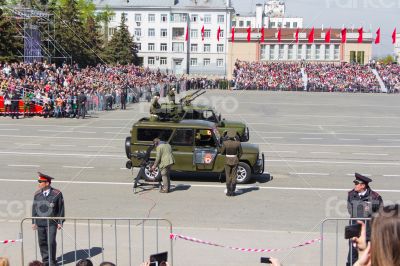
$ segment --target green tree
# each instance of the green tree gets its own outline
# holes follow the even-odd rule
[[[381,58],[377,61],[380,63],[383,64],[387,65],[385,64],[390,64],[394,62],[395,62],[395,58],[391,55],[388,55],[388,56]]]
[[[11,16],[9,16],[5,8],[6,1],[0,0],[0,61],[14,61],[18,60],[18,56],[22,56],[19,52],[23,47],[22,43],[21,38],[18,38],[19,35],[17,27],[13,20]]]
[[[121,17],[121,22],[117,30],[112,37],[112,38],[106,47],[106,56],[109,63],[116,64],[121,64],[125,65],[128,64],[137,63],[137,53],[135,44],[126,24],[127,20],[124,12]]]
[[[103,38],[104,44],[107,44],[109,39],[109,33],[108,35],[109,29],[109,23],[111,20],[114,15],[115,17],[115,12],[108,6],[106,6],[102,11],[98,13],[96,17],[96,21],[102,24],[103,28]]]

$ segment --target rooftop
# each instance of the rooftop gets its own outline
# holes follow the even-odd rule
[[[139,7],[143,8],[147,7],[168,8],[172,7],[181,8],[196,8],[194,7],[203,8],[224,8],[228,6],[226,6],[227,0],[154,0],[150,1],[146,0],[94,0],[93,3],[98,7],[103,7],[108,6],[111,8],[132,8]]]

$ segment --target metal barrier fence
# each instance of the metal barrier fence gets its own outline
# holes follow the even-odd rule
[[[362,221],[366,222],[372,220],[369,218],[326,218],[321,223],[320,235],[321,239],[320,244],[320,266],[329,265],[346,265],[349,253],[351,259],[353,251],[350,247],[349,240],[344,239],[345,226],[349,225],[352,223],[356,223],[356,221]],[[356,261],[350,261],[351,265]],[[326,249],[330,252],[325,252]],[[329,263],[325,264],[326,260]],[[326,253],[330,255],[325,256]],[[328,223],[331,227],[328,227]]]
[[[95,265],[99,265],[102,261],[110,261],[118,265],[139,265],[143,262],[148,260],[150,254],[168,251],[168,263],[173,266],[173,252],[172,241],[169,236],[172,232],[172,226],[171,222],[165,219],[147,218],[142,219],[128,218],[75,218],[63,217],[65,222],[61,230],[58,230],[57,237],[56,254],[61,254],[57,259],[59,265],[63,265],[76,262],[84,258],[90,258]],[[59,220],[61,217],[27,217],[22,220],[20,226],[22,243],[21,246],[21,265],[26,265],[25,262],[29,260],[40,260],[38,240],[38,230],[32,230],[31,225],[32,219],[39,220],[46,220],[48,225],[51,220]],[[47,246],[48,255],[50,253],[51,246]],[[29,229],[25,230],[27,226],[27,222],[29,222]],[[50,239],[49,233],[46,240]]]

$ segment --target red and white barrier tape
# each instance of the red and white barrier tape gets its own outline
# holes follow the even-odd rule
[[[6,240],[0,241],[0,244],[7,244],[11,243],[22,242],[22,239],[19,239],[15,240]]]
[[[299,248],[319,242],[323,239],[321,238],[313,239],[297,245],[287,248],[268,249],[248,248],[240,248],[236,247],[226,246],[219,244],[190,237],[171,233],[170,235],[170,239],[174,239],[175,240],[179,238],[185,240],[201,244],[209,245],[218,247],[227,248],[233,250],[245,252],[252,252],[261,253],[276,252],[293,249]]]

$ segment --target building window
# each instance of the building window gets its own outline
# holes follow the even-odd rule
[[[198,44],[191,44],[191,52],[197,52],[198,50]]]
[[[160,32],[160,36],[163,37],[167,37],[167,31],[168,33],[167,29],[161,29]]]
[[[148,21],[151,22],[155,22],[155,14],[149,14],[148,17]]]
[[[167,14],[161,14],[161,22],[167,22],[168,21],[168,17]]]
[[[260,50],[260,56],[261,60],[265,60],[266,58],[266,49],[267,45],[261,45]]]
[[[272,60],[276,60],[275,57],[275,46],[277,45],[271,45],[270,48],[270,55],[269,59]]]
[[[191,16],[191,22],[195,22],[194,23],[198,22],[198,15],[194,14],[192,15]]]
[[[190,37],[193,38],[198,38],[198,30],[194,29],[191,29],[190,33]]]
[[[183,52],[184,50],[184,43],[179,42],[176,42],[172,43],[172,51],[175,52]]]
[[[204,15],[204,23],[206,24],[210,24],[211,22],[211,15]]]
[[[205,30],[204,33],[204,38],[208,39],[209,38],[211,37],[211,30]]]
[[[223,15],[218,15],[218,20],[217,18],[218,23],[224,23],[225,21],[225,16]]]
[[[325,48],[325,58],[323,59],[327,60],[330,60],[331,59],[330,52],[330,45],[326,45]]]
[[[286,22],[285,26],[286,28],[290,28],[290,22]]]
[[[154,65],[155,63],[155,58],[153,57],[148,57],[148,65]]]
[[[297,22],[293,22],[293,28],[297,28],[298,27],[298,23]]]
[[[138,51],[141,51],[141,43],[135,43],[136,47]]]
[[[209,44],[204,44],[204,52],[210,52],[211,50],[211,45]]]
[[[239,21],[239,27],[244,27],[244,21]]]
[[[149,28],[148,31],[148,36],[151,37],[155,37],[155,29],[153,28]]]
[[[334,60],[339,60],[340,56],[339,49],[339,45],[335,45],[334,48]]]
[[[279,58],[278,56],[279,60],[283,60],[284,58],[284,45],[279,45]]]
[[[108,28],[108,34],[110,38],[112,35],[114,35],[115,31],[116,33],[116,28],[112,27],[110,28]]]
[[[316,45],[315,54],[316,54],[316,58],[317,60],[321,60],[322,59],[321,54],[321,45]]]
[[[190,65],[193,66],[197,66],[197,58],[191,58],[190,61]]]
[[[295,52],[294,49],[294,45],[290,44],[288,47],[288,58],[289,60],[293,60],[295,59],[294,52]]]
[[[223,67],[224,65],[224,60],[222,59],[217,59],[216,64],[217,62],[217,67]]]
[[[160,51],[167,51],[167,44],[165,43],[161,43],[160,46]]]
[[[311,50],[312,46],[310,45],[306,45],[306,59],[309,60],[311,59]]]
[[[141,14],[135,14],[135,22],[141,22],[142,21]]]
[[[220,33],[220,38],[224,38],[224,30],[221,30]]]
[[[250,27],[251,25],[251,21],[247,21],[246,24],[247,27]]]
[[[223,53],[224,51],[224,45],[222,44],[217,44],[217,52],[219,53]]]
[[[167,58],[165,57],[161,57],[160,60],[160,65],[167,65]]]
[[[236,27],[236,21],[232,21],[232,26],[235,27]]]
[[[148,46],[148,51],[154,51],[155,49],[155,44],[153,43],[149,43]]]
[[[206,66],[210,65],[210,61],[211,62],[209,58],[204,58],[203,61],[203,65]]]
[[[135,37],[141,37],[141,28],[135,28],[134,33]]]
[[[275,22],[270,22],[270,28],[274,28],[275,26]]]
[[[278,24],[278,28],[282,28],[282,22],[278,22],[277,26]]]
[[[304,59],[303,51],[302,47],[304,46],[300,45],[298,46],[297,59],[300,60]]]

